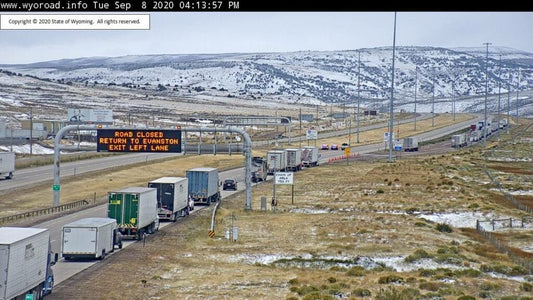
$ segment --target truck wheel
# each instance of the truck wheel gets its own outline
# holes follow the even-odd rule
[[[100,260],[104,260],[104,259],[106,255],[106,251],[107,250],[103,249],[101,255]]]
[[[122,250],[122,242],[120,242],[118,246],[120,250],[121,248]]]
[[[144,234],[143,230],[139,230],[137,234],[137,240],[140,240],[138,241],[142,240],[143,236],[143,232]]]

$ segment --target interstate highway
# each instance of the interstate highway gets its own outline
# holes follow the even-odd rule
[[[84,210],[35,225],[34,227],[48,228],[51,234],[52,248],[55,253],[60,253],[61,233],[62,226],[78,219],[89,217],[105,217],[107,214],[107,205],[103,204],[95,207]],[[75,262],[60,260],[54,267],[56,279],[56,284],[59,284],[70,277],[98,262],[98,260],[94,261]],[[471,122],[476,122],[473,119],[444,128],[438,129],[433,132],[418,135],[419,139],[424,140],[428,140],[438,138],[468,127]],[[232,178],[237,180],[238,184],[238,191],[244,190],[244,169],[243,167],[218,173],[221,181],[227,178]],[[351,147],[352,151],[356,151],[360,153],[367,153],[376,151],[383,147],[383,143],[370,145]],[[322,156],[319,163],[325,163],[331,157],[339,155],[340,151],[321,151]],[[236,191],[221,191],[223,199]],[[126,247],[135,241],[126,241],[123,246]],[[161,228],[175,223],[161,223]],[[206,206],[198,206],[193,213],[199,209]],[[187,219],[188,218],[180,218],[177,223]],[[121,250],[116,249],[115,253]],[[213,205],[208,207],[215,207]]]

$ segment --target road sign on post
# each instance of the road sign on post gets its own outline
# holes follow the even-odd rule
[[[55,184],[52,186],[52,190],[55,191],[60,191],[60,185],[55,185]]]
[[[275,184],[293,184],[293,173],[291,172],[276,172],[275,177]]]
[[[181,153],[181,130],[153,129],[142,130],[134,129],[97,129],[97,152],[162,152]]]

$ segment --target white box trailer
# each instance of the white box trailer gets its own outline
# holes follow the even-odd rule
[[[189,208],[188,191],[188,178],[184,177],[161,177],[148,183],[148,187],[157,189],[158,214],[160,220],[168,220],[174,222],[176,221],[178,216],[184,217],[189,214],[190,206]]]
[[[403,139],[403,150],[407,152],[417,151],[419,150],[418,139],[417,137],[407,137]]]
[[[107,254],[114,251],[115,244],[122,249],[122,243],[120,235],[117,230],[117,223],[115,219],[109,218],[99,218],[95,217],[81,219],[70,223],[63,226],[62,231],[62,242],[61,246],[62,252],[62,257],[68,260],[76,258],[96,258],[104,259]]]
[[[0,300],[20,299],[24,299],[25,295],[33,295],[33,299],[40,299],[45,295],[51,293],[53,286],[53,273],[51,267],[57,259],[52,260],[50,246],[50,233],[46,228],[0,227]]]
[[[0,177],[2,177],[6,179],[10,179],[13,178],[13,174],[15,170],[15,153],[13,152],[0,152]]]
[[[319,153],[318,148],[313,146],[303,146],[302,149],[301,159],[302,161],[302,165],[306,167],[316,166],[318,165]]]
[[[287,165],[287,151],[285,150],[271,150],[267,152],[267,166],[268,174],[271,175],[275,172],[273,171],[278,171],[282,172],[286,171]]]
[[[467,146],[467,143],[466,134],[462,133],[464,134],[460,134],[452,135],[451,140],[451,144],[453,148],[459,148]]]
[[[285,150],[287,153],[287,165],[286,170],[295,171],[300,171],[302,167],[301,156],[302,152],[301,149],[297,148],[290,148]]]

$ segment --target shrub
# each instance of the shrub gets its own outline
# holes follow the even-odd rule
[[[527,282],[523,282],[520,287],[521,290],[527,292],[533,292],[533,284]]]
[[[385,193],[384,192],[384,190],[380,189],[378,189],[376,193],[381,194]]]
[[[299,284],[299,283],[298,279],[294,278],[295,279],[290,279],[288,283],[291,285],[295,285]]]
[[[457,270],[453,272],[459,277],[480,277],[482,273],[481,271],[474,269],[465,269],[461,270]]]
[[[352,290],[352,295],[358,297],[370,297],[372,295],[370,291],[370,290],[362,288],[358,288],[353,291]]]
[[[450,233],[453,232],[452,228],[448,225],[444,223],[440,223],[436,225],[436,229],[440,232]]]
[[[459,297],[458,296],[457,300],[476,300],[476,298],[472,296],[468,295],[464,295]]]
[[[326,280],[330,283],[334,283],[338,280],[337,279],[333,277],[330,277]]]
[[[431,277],[435,275],[436,273],[436,271],[431,269],[421,269],[419,273],[420,276],[425,277]]]
[[[427,225],[426,223],[422,222],[417,222],[413,225],[415,225],[415,227],[426,227]]]
[[[404,259],[404,261],[410,263],[418,260],[424,258],[432,258],[432,255],[431,255],[424,250],[422,249],[416,249],[414,253],[408,256]]]
[[[315,292],[319,291],[320,290],[316,287],[311,285],[307,285],[297,288],[293,291],[291,287],[291,291],[298,293],[300,296]]]
[[[399,283],[403,283],[404,281],[405,280],[401,277],[396,275],[389,275],[387,276],[379,277],[378,282],[380,284]]]
[[[442,285],[442,283],[434,282],[423,282],[419,284],[419,288],[424,290],[433,291],[435,292],[439,290]]]
[[[380,290],[375,299],[378,300],[406,300],[417,299],[419,295],[420,297],[420,293],[418,290],[411,288],[407,288],[400,291],[397,290],[391,287],[390,286],[387,290],[381,289]]]

